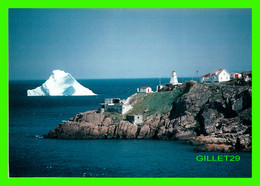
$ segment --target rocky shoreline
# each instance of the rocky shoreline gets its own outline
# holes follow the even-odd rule
[[[45,138],[60,139],[154,139],[177,140],[184,140],[185,144],[196,145],[196,151],[220,151],[224,152],[239,151],[251,151],[252,145],[252,90],[251,86],[238,86],[227,84],[201,84],[194,81],[188,81],[177,87],[175,90],[166,92],[158,92],[145,96],[136,94],[132,96],[130,102],[134,108],[131,114],[142,114],[144,117],[142,124],[136,125],[128,121],[122,116],[118,114],[108,113],[99,113],[96,111],[89,111],[75,115],[66,122],[60,124],[54,129],[49,131]],[[164,97],[163,103],[161,104],[163,108],[150,108],[148,103],[159,98],[157,97]],[[137,107],[143,104],[149,107],[141,111]],[[165,99],[168,95],[170,99]],[[170,104],[170,107],[165,107]]]

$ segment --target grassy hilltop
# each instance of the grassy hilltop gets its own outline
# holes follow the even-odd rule
[[[126,114],[143,114],[148,116],[149,115],[163,114],[171,110],[172,106],[172,104],[177,98],[179,96],[182,94],[181,90],[177,89],[178,90],[163,92],[159,92],[147,94],[143,93],[139,93],[135,95],[134,95],[132,99],[135,99],[142,100],[142,101],[135,104],[133,109],[129,112]]]

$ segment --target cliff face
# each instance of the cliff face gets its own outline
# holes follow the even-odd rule
[[[65,123],[59,124],[56,129],[50,131],[45,137],[50,138],[77,139],[119,138],[130,139],[184,139],[188,144],[199,145],[196,150],[201,151],[211,151],[215,150],[226,151],[232,151],[237,150],[250,151],[251,147],[252,119],[251,121],[252,94],[251,87],[247,86],[238,86],[223,84],[219,85],[207,84],[199,84],[193,81],[186,82],[175,90],[168,92],[160,92],[147,95],[142,94],[133,96],[130,101],[134,107],[131,114],[143,114],[144,118],[144,123],[138,126],[124,120],[117,115],[100,114],[95,111],[91,111],[78,114]]]
[[[50,138],[73,139],[93,139],[114,138],[136,138],[137,136],[138,127],[127,121],[120,120],[117,124],[113,123],[112,122],[114,118],[105,116],[105,114],[101,114],[96,111],[90,111],[78,114],[70,119],[68,122],[60,124],[54,129],[49,131],[48,135],[45,137]]]
[[[202,148],[201,146],[196,150],[214,150],[218,148],[225,151],[230,150],[240,150],[251,151],[252,117],[252,91],[251,87],[222,85],[208,85],[196,84],[190,87],[188,92],[182,95],[178,101],[174,102],[170,117],[172,122],[174,122],[175,138],[189,138],[189,143],[193,144],[206,145]],[[223,144],[228,145],[223,148],[223,146],[215,146],[213,149],[206,144]]]

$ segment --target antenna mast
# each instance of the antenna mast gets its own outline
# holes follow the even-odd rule
[[[161,73],[159,76],[159,85],[161,85]]]

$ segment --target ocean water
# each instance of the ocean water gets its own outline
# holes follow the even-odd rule
[[[252,166],[251,153],[227,153],[209,152],[197,153],[193,151],[194,146],[187,145],[177,141],[155,140],[67,140],[43,139],[42,135],[47,134],[50,129],[54,129],[62,120],[67,120],[77,113],[89,110],[95,110],[99,107],[99,103],[103,102],[105,98],[126,98],[136,92],[136,87],[147,86],[151,86],[154,91],[159,79],[112,79],[108,80],[78,80],[82,85],[89,88],[99,96],[88,96],[45,97],[26,97],[26,90],[34,88],[41,85],[44,81],[10,81],[9,86],[9,173],[10,177],[251,177],[251,170]],[[221,155],[240,155],[240,161],[234,162],[200,162],[195,160],[198,155],[214,156]],[[162,84],[169,82],[169,79],[161,79]],[[185,81],[192,78],[184,78]]]

